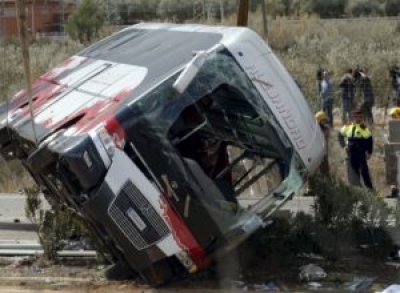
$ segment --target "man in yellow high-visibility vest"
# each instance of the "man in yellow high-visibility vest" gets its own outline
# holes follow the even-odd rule
[[[343,149],[345,149],[347,156],[347,170],[349,183],[353,185],[361,186],[361,176],[365,186],[372,190],[373,187],[367,161],[373,153],[373,137],[371,132],[364,122],[364,118],[362,112],[358,110],[353,112],[353,122],[342,127],[339,132],[339,142]]]

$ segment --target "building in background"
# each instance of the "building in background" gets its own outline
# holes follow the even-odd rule
[[[74,0],[26,0],[27,27],[30,33],[34,36],[63,35],[64,33],[64,25],[69,16],[74,10],[78,2]],[[18,28],[16,10],[16,0],[0,0],[0,38],[18,37]]]

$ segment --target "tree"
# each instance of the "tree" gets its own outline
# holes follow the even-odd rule
[[[332,0],[328,1],[324,0],[313,0],[311,6],[312,12],[320,15],[321,18],[339,18],[343,16],[347,2],[347,0]]]
[[[193,10],[193,5],[194,1],[180,0],[171,1],[169,0],[160,0],[157,10],[157,14],[163,19],[174,20],[179,23],[189,19],[194,19]]]
[[[268,14],[272,15],[273,17],[286,15],[285,14],[285,7],[283,2],[279,0],[267,0],[266,5],[266,9]]]
[[[396,16],[400,15],[400,1],[396,0],[386,0],[385,9],[386,15],[389,16]]]
[[[384,14],[381,6],[377,1],[373,0],[358,0],[354,1],[349,4],[347,9],[349,14],[354,17],[367,16],[375,16],[380,15],[380,16]]]
[[[124,3],[123,3],[118,6],[118,12],[121,24],[128,24],[129,22],[129,8],[128,4]]]
[[[96,6],[97,5],[103,12],[104,10],[106,22],[108,24],[116,24],[120,20],[119,16],[118,3],[120,1],[106,0],[94,0]]]
[[[130,0],[128,1],[126,0],[116,6],[118,6],[118,11],[120,18],[122,24],[134,24],[140,21],[149,21],[153,20],[157,18],[156,9],[157,11],[158,1],[156,0]]]
[[[73,40],[78,40],[83,43],[91,42],[98,34],[99,29],[103,26],[105,19],[105,11],[98,6],[93,0],[83,0],[82,4],[78,8],[69,18],[66,26],[66,30]]]
[[[262,1],[265,1],[263,0],[253,0],[249,1],[249,10],[252,12],[256,12],[257,10],[260,6]]]

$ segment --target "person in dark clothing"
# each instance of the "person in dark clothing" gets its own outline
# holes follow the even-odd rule
[[[353,110],[354,96],[354,90],[355,86],[353,78],[353,71],[352,69],[348,69],[344,74],[342,78],[341,79],[339,86],[341,87],[342,91],[342,124],[344,125],[351,121],[352,119],[351,114]]]
[[[333,94],[333,83],[331,78],[331,74],[329,71],[325,70],[323,72],[323,78],[321,82],[321,90],[320,95],[322,102],[322,108],[324,113],[326,113],[330,127],[333,127],[333,101],[334,103]]]
[[[325,140],[325,147],[324,156],[321,162],[319,169],[320,174],[329,178],[330,176],[330,169],[328,155],[328,149],[330,132],[331,128],[328,122],[327,115],[322,111],[318,111],[315,115],[316,122],[317,122],[324,136]],[[304,192],[303,196],[313,196],[315,195],[313,191],[310,187],[309,185],[308,185],[305,192]]]
[[[365,186],[373,190],[373,186],[367,161],[370,157],[373,151],[373,139],[372,134],[368,127],[363,123],[363,113],[359,110],[353,112],[353,123],[343,126],[340,130],[338,136],[341,147],[346,151],[347,157],[347,166],[348,180],[351,185],[361,186],[361,182],[360,177],[362,177]]]
[[[391,83],[394,93],[394,105],[396,106],[400,106],[400,66],[396,65],[395,65],[390,69],[389,74],[390,72]]]
[[[319,67],[316,73],[316,82],[317,96],[320,97],[321,89],[321,83],[323,79],[323,75],[324,69],[323,69],[320,67]]]
[[[398,199],[399,197],[399,190],[396,185],[391,185],[390,189],[390,193],[386,196],[389,198],[394,198]]]
[[[372,126],[374,122],[372,110],[373,107],[375,102],[375,97],[374,93],[371,79],[366,68],[361,71],[361,76],[360,85],[363,101],[360,107],[360,109],[362,112],[368,125]]]

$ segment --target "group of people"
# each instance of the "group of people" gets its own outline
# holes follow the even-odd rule
[[[358,108],[362,112],[367,124],[372,125],[374,121],[373,118],[372,109],[375,103],[375,97],[371,79],[366,68],[357,68],[354,70],[351,68],[345,71],[339,82],[339,86],[341,89],[342,117],[342,124],[344,125],[348,123],[352,120],[353,109]],[[333,83],[330,70],[320,69],[317,72],[317,88],[318,94],[322,102],[322,109],[327,116],[328,122],[331,127],[333,126],[333,116],[334,94]],[[357,107],[356,102],[356,94],[360,95],[361,104]]]
[[[374,122],[372,110],[375,102],[375,97],[370,76],[367,69],[363,68],[356,68],[355,70],[351,69],[346,70],[340,80],[339,85],[341,89],[342,115],[342,126],[338,133],[338,140],[346,155],[347,169],[347,176],[350,184],[358,186],[362,186],[362,182],[365,187],[373,190],[373,186],[368,165],[368,161],[372,154],[373,150],[373,136],[370,128]],[[322,111],[317,112],[315,117],[327,140],[330,132],[333,126],[333,105],[334,101],[333,84],[330,71],[320,69],[317,73],[317,90],[322,103]],[[389,115],[394,119],[400,119],[400,67],[396,65],[390,69],[390,75],[392,88],[394,93],[393,98],[394,107],[390,110]],[[326,148],[326,154],[320,167],[321,173],[329,175],[328,151]],[[360,98],[360,103],[355,103],[356,93]]]

